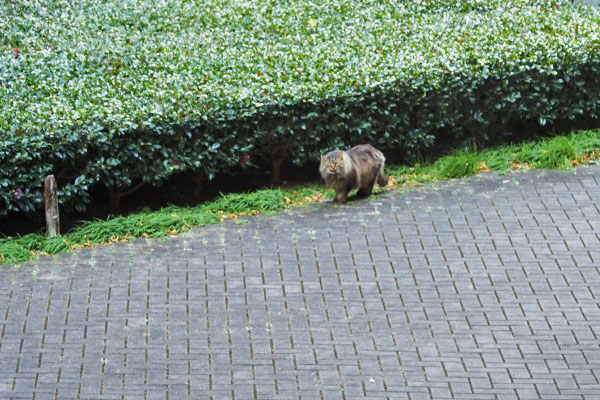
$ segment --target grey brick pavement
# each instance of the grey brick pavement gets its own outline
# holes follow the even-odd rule
[[[600,167],[584,167],[574,173],[533,171],[502,176],[486,176],[422,188],[403,195],[386,195],[339,208],[327,203],[308,209],[249,219],[247,224],[230,223],[203,228],[171,240],[137,240],[131,243],[80,251],[0,272],[0,399],[32,399],[384,399],[593,399],[600,398],[600,308],[597,298],[600,294]]]

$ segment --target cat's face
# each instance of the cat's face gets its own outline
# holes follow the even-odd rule
[[[330,174],[335,175],[344,173],[344,164],[343,153],[340,151],[333,151],[322,157],[321,163],[325,170]]]

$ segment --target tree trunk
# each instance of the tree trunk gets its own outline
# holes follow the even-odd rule
[[[110,208],[112,213],[117,214],[120,210],[120,200],[123,194],[122,190],[115,188],[111,187],[107,187],[109,198],[109,202]]]
[[[193,194],[195,199],[197,200],[201,197],[200,196],[202,189],[202,181],[203,175],[199,173],[198,174],[194,174],[192,178],[194,185],[194,192]]]
[[[120,199],[133,193],[134,193],[144,186],[145,183],[143,181],[127,190],[126,191],[120,188],[107,187],[109,198],[110,207],[112,212],[116,214],[120,212]]]
[[[60,222],[57,195],[57,187],[55,178],[52,174],[46,177],[44,185],[45,208],[46,224],[46,232],[49,237],[54,237],[60,234]]]
[[[280,173],[281,165],[283,160],[280,158],[276,156],[272,156],[271,175],[271,182],[274,183],[279,183],[280,179]]]

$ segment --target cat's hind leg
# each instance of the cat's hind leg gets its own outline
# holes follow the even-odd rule
[[[367,197],[371,195],[373,188],[375,184],[375,178],[374,178],[368,182],[366,186],[360,187],[358,191],[357,192],[357,197]]]

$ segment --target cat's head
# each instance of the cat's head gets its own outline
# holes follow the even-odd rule
[[[336,150],[325,154],[321,160],[321,170],[330,174],[334,175],[341,174],[345,174],[345,166],[344,155],[342,151]]]

